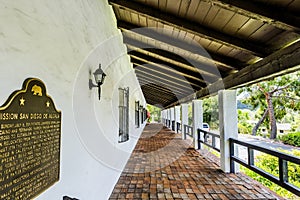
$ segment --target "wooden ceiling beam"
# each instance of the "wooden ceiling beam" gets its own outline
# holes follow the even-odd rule
[[[161,84],[153,83],[153,81],[146,80],[142,78],[138,77],[138,81],[139,81],[141,87],[145,85],[152,85],[150,86],[164,91],[167,92],[171,91],[177,95],[180,95],[182,97],[186,96],[187,94],[180,91],[167,88],[163,85]]]
[[[172,46],[189,52],[196,55],[209,60],[208,62],[214,62],[216,66],[221,66],[230,70],[235,69],[239,70],[240,69],[246,66],[246,63],[244,63],[236,59],[226,56],[218,54],[215,53],[204,49],[200,44],[195,41],[191,43],[187,43],[184,41],[176,39],[177,38],[170,37],[164,34],[159,33],[152,28],[150,28],[140,27],[124,21],[120,20],[118,20],[117,24],[120,29],[124,31],[123,36],[125,38],[126,33],[130,32],[147,37]],[[198,61],[194,61],[192,62],[196,62]]]
[[[143,4],[131,1],[121,0],[109,0],[110,4],[137,14],[145,16],[150,18],[163,24],[166,24],[178,29],[178,30],[182,30],[206,39],[228,46],[241,50],[249,52],[255,55],[260,57],[264,57],[270,54],[269,49],[265,48],[260,45],[256,44],[255,45],[253,41],[249,41],[228,35],[209,28],[204,26],[200,24],[196,24],[182,18],[172,15],[168,13],[161,12],[160,10],[149,7]]]
[[[147,99],[151,99],[153,101],[160,102],[161,104],[165,104],[170,102],[174,102],[176,98],[168,98],[167,94],[166,96],[161,96],[156,93],[152,91],[147,91],[149,90],[146,89],[142,90],[142,91],[146,99],[147,102]]]
[[[159,88],[158,86],[158,88],[153,85],[155,84],[144,84],[146,85],[142,85],[141,88],[144,89],[142,88],[147,88],[149,90],[153,90],[157,92],[159,94],[163,95],[167,95],[171,97],[174,96],[176,96],[173,91],[169,90],[170,91],[163,89],[165,88]]]
[[[177,94],[182,94],[186,96],[192,93],[194,92],[189,88],[189,89],[179,87],[176,85],[171,84],[166,80],[160,80],[154,77],[145,76],[145,75],[138,73],[136,74],[140,84],[141,86],[144,83],[153,83],[158,84],[165,88],[169,89],[173,91]]]
[[[166,65],[174,66],[179,69],[183,70],[190,71],[190,73],[196,73],[205,74],[208,76],[210,76],[218,78],[223,77],[228,75],[221,67],[221,69],[216,66],[213,62],[206,63],[188,59],[182,57],[173,53],[165,51],[166,50],[159,49],[154,46],[132,39],[124,35],[123,39],[124,43],[126,43],[128,48],[127,48],[130,55],[132,51],[136,51],[147,55],[155,58],[161,60],[160,63],[162,63]],[[228,73],[228,69],[227,67],[227,71]]]
[[[222,76],[216,77],[212,77],[205,75],[198,73],[200,72],[195,72],[193,73],[174,68],[174,66],[167,65],[164,63],[158,63],[161,61],[146,55],[142,54],[141,53],[132,51],[130,54],[131,58],[131,62],[137,64],[142,65],[146,65],[157,71],[158,71],[169,76],[173,76],[180,79],[188,81],[190,83],[194,83],[196,87],[197,86],[205,87],[206,85],[214,82],[218,80]]]
[[[159,76],[165,79],[172,80],[172,81],[180,83],[189,85],[194,89],[206,87],[208,85],[204,82],[199,80],[193,80],[189,78],[189,79],[185,77],[172,72],[168,70],[163,69],[151,64],[145,63],[142,61],[138,60],[134,58],[131,58],[131,62],[135,64],[135,70],[138,70],[146,72],[154,75]]]
[[[170,101],[176,98],[177,98],[176,95],[171,92],[167,93],[165,93],[160,90],[153,87],[144,85],[141,89],[143,90],[141,91],[146,91],[150,92],[156,96],[162,98],[166,99],[166,100]]]
[[[136,69],[135,72],[138,76],[141,75],[142,75],[152,80],[154,81],[152,82],[159,81],[168,85],[173,86],[177,88],[183,90],[181,91],[186,91],[186,92],[191,94],[192,93],[195,91],[188,83],[184,82],[185,83],[180,83],[177,81],[172,80],[164,78],[160,76],[158,76],[152,73],[146,72],[145,71]]]
[[[241,87],[256,83],[262,81],[271,79],[275,77],[296,71],[300,69],[300,41],[299,41],[291,45],[274,53],[262,60],[254,64],[248,66],[243,69],[237,73],[229,76],[196,92],[195,94],[188,96],[168,106],[172,107],[173,106],[179,104],[183,102],[191,101],[196,95],[196,98],[201,98],[215,94],[218,91],[222,89],[228,89]]]
[[[281,8],[273,6],[269,4],[267,5],[257,1],[233,0],[205,0],[208,2],[230,11],[246,16],[250,18],[258,20],[262,22],[276,27],[283,30],[293,31],[300,32],[300,16],[292,13],[285,8]]]

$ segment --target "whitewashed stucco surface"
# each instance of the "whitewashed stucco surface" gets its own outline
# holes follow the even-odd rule
[[[65,195],[83,200],[104,199],[108,198],[143,128],[135,129],[134,120],[134,102],[138,100],[145,105],[145,101],[126,53],[119,31],[116,27],[114,15],[110,6],[104,0],[78,0],[74,1],[48,0],[34,0],[30,1],[18,0],[11,1],[5,0],[0,0],[0,104],[4,103],[10,94],[16,89],[20,89],[24,80],[29,77],[35,77],[41,79],[46,85],[48,93],[54,100],[57,108],[62,111],[62,128],[60,181],[37,197],[37,199],[49,200],[60,199]],[[118,87],[130,87],[130,140],[122,144],[118,144]],[[93,72],[100,62],[107,78],[102,88],[102,94],[101,101],[98,101],[97,90],[88,88],[89,71]]]

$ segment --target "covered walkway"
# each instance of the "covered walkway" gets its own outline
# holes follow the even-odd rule
[[[243,174],[227,174],[222,172],[217,164],[207,156],[204,156],[191,147],[192,142],[188,140],[182,140],[180,135],[172,131],[160,124],[151,124],[146,126],[127,164],[110,197],[111,200],[116,199],[279,199],[278,197],[258,183]]]

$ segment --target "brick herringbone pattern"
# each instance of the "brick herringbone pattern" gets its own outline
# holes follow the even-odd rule
[[[229,199],[276,199],[276,197],[266,189],[256,182],[242,174],[227,174],[222,172],[219,168],[219,166],[189,147],[189,143],[180,139],[180,135],[173,132],[165,128],[158,124],[151,124],[146,127],[133,152],[110,197],[111,200],[118,199],[218,199],[222,200]]]

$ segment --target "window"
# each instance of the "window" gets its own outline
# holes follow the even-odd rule
[[[140,127],[139,114],[139,101],[136,101],[135,104],[135,124],[138,129]]]
[[[124,142],[129,140],[129,88],[119,88],[119,141],[118,141],[119,143]]]
[[[139,107],[140,123],[141,124],[143,124],[143,107],[141,104]]]

